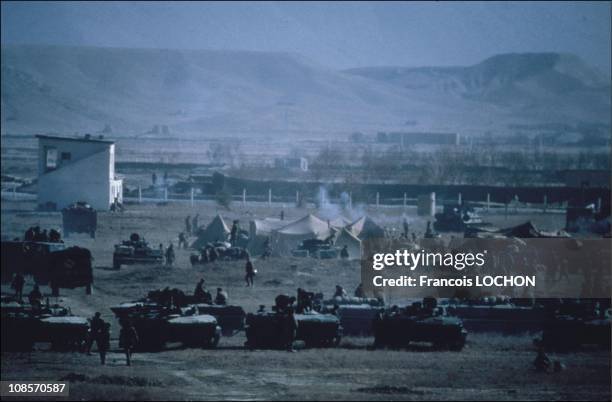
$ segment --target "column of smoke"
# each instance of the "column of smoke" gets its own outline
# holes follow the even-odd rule
[[[366,205],[362,203],[355,204],[350,202],[350,195],[346,192],[340,193],[340,199],[334,204],[329,196],[329,192],[325,186],[320,186],[317,193],[318,214],[320,218],[330,221],[340,218],[344,218],[350,222],[352,222],[367,214]],[[400,235],[403,229],[402,226],[404,219],[409,223],[409,232],[417,231],[421,228],[414,227],[415,219],[404,212],[399,218],[395,216],[389,216],[384,213],[377,213],[375,217],[375,221],[389,231],[389,235],[394,237]]]
[[[351,222],[365,215],[365,205],[360,203],[356,204],[350,202],[350,195],[346,192],[341,192],[339,202],[333,203],[325,186],[319,186],[317,197],[318,209],[318,214],[322,219],[331,220],[329,221],[339,218],[345,218]]]

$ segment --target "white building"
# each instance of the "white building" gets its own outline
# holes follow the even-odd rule
[[[93,138],[89,135],[79,138],[60,137],[41,135],[37,135],[39,144],[38,173],[38,203],[39,207],[61,209],[77,201],[83,201],[88,203],[97,210],[108,210],[115,198],[122,203],[122,180],[117,178],[115,174],[115,142],[98,138]]]

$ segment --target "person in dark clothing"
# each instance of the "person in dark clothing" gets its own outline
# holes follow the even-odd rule
[[[256,272],[252,263],[252,262],[248,256],[247,255],[247,259],[245,267],[246,274],[245,275],[246,286],[249,287],[253,287],[254,283],[254,278],[256,274]]]
[[[138,344],[138,335],[136,330],[132,324],[128,321],[124,321],[120,324],[122,325],[119,336],[119,346],[124,350],[126,357],[126,362],[128,366],[131,366],[131,358],[134,350]]]
[[[217,294],[215,298],[215,304],[220,305],[226,305],[228,302],[228,293],[221,288],[217,288]]]
[[[270,238],[268,237],[267,236],[263,246],[264,251],[263,252],[261,257],[263,261],[264,260],[272,255],[272,250],[270,244]]]
[[[198,225],[199,215],[200,214],[196,214],[192,220],[191,230],[193,235],[197,235],[199,227]]]
[[[349,258],[348,248],[347,245],[344,245],[342,249],[341,248],[340,257],[344,260],[345,260]]]
[[[234,220],[233,223],[230,233],[230,244],[231,242],[232,246],[235,246],[236,242],[238,238],[239,230],[240,232],[239,226],[239,222],[238,220]]]
[[[166,265],[170,267],[172,267],[175,260],[175,255],[172,243],[170,243],[170,244],[166,251]]]
[[[33,289],[29,294],[28,299],[29,297],[29,303],[32,305],[36,305],[34,304],[40,305],[43,297],[38,285],[36,284],[35,284]]]
[[[101,318],[100,312],[96,312],[90,321],[90,327],[89,336],[87,342],[87,349],[86,347],[87,354],[91,354],[91,348],[94,342],[96,342],[106,323]]]
[[[403,220],[403,237],[406,239],[410,238],[409,237],[409,226],[408,221],[405,217]]]
[[[191,217],[188,215],[185,219],[185,232],[189,235],[193,234],[192,233],[191,222]]]
[[[101,364],[105,366],[106,356],[107,353],[110,348],[110,323],[104,323],[103,327],[97,337],[96,342],[98,350],[100,357]]]
[[[20,273],[16,273],[13,279],[11,284],[11,288],[15,290],[15,296],[18,301],[21,301],[23,297],[23,288],[25,284],[25,280],[24,276]]]
[[[184,249],[187,249],[188,245],[187,246],[187,241],[184,232],[180,232],[178,236],[178,248],[180,249],[182,245],[183,250]]]

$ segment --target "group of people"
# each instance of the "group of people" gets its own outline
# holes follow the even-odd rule
[[[15,290],[15,297],[19,302],[23,301],[23,291],[26,281],[24,276],[20,273],[16,273],[13,277],[11,284],[11,289]],[[42,303],[43,295],[40,289],[38,284],[34,284],[33,288],[28,295],[28,301],[33,307],[40,306]]]
[[[197,235],[197,234],[199,227],[199,214],[196,214],[192,219],[190,215],[188,215],[185,219],[185,231],[184,233],[188,236],[193,235]]]
[[[94,316],[90,320],[90,330],[87,345],[87,354],[90,355],[93,344],[95,341],[100,357],[101,364],[105,366],[106,360],[106,356],[110,348],[110,332],[111,325],[103,320],[100,313],[96,312]],[[131,357],[138,343],[138,335],[136,330],[132,323],[127,319],[123,319],[119,321],[121,326],[119,337],[119,346],[125,353],[127,366],[131,366]]]
[[[59,231],[55,229],[50,229],[48,232],[46,228],[42,230],[39,226],[34,226],[29,228],[25,231],[24,238],[25,241],[39,242],[43,242],[62,243],[61,235]]]
[[[198,302],[208,304],[213,304],[213,299],[211,294],[205,287],[205,281],[202,277],[197,284],[194,293],[194,299]],[[227,305],[229,301],[229,296],[227,292],[218,286],[216,295],[214,299],[214,304],[221,305]]]

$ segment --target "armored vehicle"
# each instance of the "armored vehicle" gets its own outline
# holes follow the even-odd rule
[[[67,207],[62,210],[62,219],[64,236],[67,237],[72,233],[84,233],[89,234],[91,238],[95,238],[95,234],[97,227],[97,211],[88,204],[84,202],[77,202]]]
[[[1,255],[2,263],[1,270],[3,283],[10,281],[14,274],[19,273],[32,276],[35,282],[40,285],[50,285],[54,296],[59,296],[59,288],[67,288],[86,287],[86,294],[91,294],[93,282],[92,255],[88,249],[74,246],[67,248],[64,243],[21,241],[3,241],[1,247]]]
[[[223,336],[230,336],[244,329],[245,313],[242,307],[233,305],[217,305],[210,303],[205,303],[191,295],[187,295],[179,289],[162,289],[149,292],[146,298],[131,302],[122,303],[112,308],[115,314],[131,314],[145,308],[151,308],[167,306],[168,308],[171,306],[182,308],[194,308],[199,315],[212,315],[216,320],[221,328]]]
[[[329,259],[338,258],[339,254],[338,248],[334,247],[333,243],[331,239],[320,240],[320,239],[313,238],[302,241],[298,247],[290,252],[295,257],[311,257],[325,259]]]
[[[136,233],[132,233],[128,241],[123,241],[119,244],[115,245],[115,250],[113,254],[113,269],[120,269],[121,265],[144,264],[163,264],[163,251],[160,249],[154,249],[149,246],[147,242]]]
[[[86,318],[75,316],[71,314],[70,310],[59,305],[49,305],[35,306],[19,303],[15,300],[3,299],[1,304],[2,336],[2,351],[30,351],[35,343],[50,343],[53,350],[80,350],[86,341],[89,328],[89,324]]]
[[[111,309],[121,323],[128,321],[134,326],[138,335],[137,350],[157,351],[163,349],[168,342],[179,342],[188,347],[215,347],[218,343],[221,333],[221,329],[212,315],[200,314],[192,307],[184,308],[163,306],[156,303],[136,302],[134,303],[124,303]]]
[[[233,246],[227,242],[216,242],[211,244],[210,244],[203,248],[197,253],[192,254],[190,257],[191,266],[203,265],[209,262],[212,262],[216,260],[226,261],[246,259],[249,254],[246,248]],[[215,257],[211,256],[214,248]]]
[[[257,313],[247,315],[245,332],[247,339],[246,346],[250,348],[288,348],[296,340],[303,341],[306,347],[324,347],[337,346],[341,340],[342,332],[342,327],[336,315],[323,312],[321,304],[322,294],[316,294],[300,288],[297,292],[297,298],[288,296],[283,294],[276,297],[274,306],[271,312],[266,312],[263,305]]]
[[[592,345],[609,349],[611,345],[611,320],[610,299],[586,299],[578,300],[566,299],[561,302],[545,321],[542,337],[542,344],[545,348],[560,351],[576,349],[586,345]]]
[[[518,305],[508,300],[504,302],[500,302],[481,300],[459,302],[455,302],[451,300],[446,300],[440,302],[447,306],[447,314],[459,317],[463,322],[466,329],[475,332],[494,332],[509,333],[532,332],[541,331],[546,317],[546,310],[540,306],[524,306]],[[488,299],[494,300],[494,297]]]
[[[361,336],[368,336],[372,334],[372,324],[377,314],[384,305],[384,301],[374,298],[346,297],[335,297],[331,299],[323,301],[324,311],[335,309],[336,313],[340,320],[344,335]]]
[[[459,232],[463,232],[467,229],[473,227],[477,227],[482,225],[486,226],[479,215],[475,211],[472,207],[464,205],[444,205],[443,212],[435,214],[434,230],[444,232],[444,231]]]
[[[440,348],[458,351],[462,349],[466,342],[467,332],[464,328],[461,319],[445,315],[442,308],[436,307],[435,298],[426,298],[422,304],[418,302],[403,309],[393,308],[386,312],[379,312],[373,323],[373,330],[375,338],[374,347],[387,347],[398,348],[407,347],[413,342],[424,342],[431,343],[436,350]]]
[[[273,312],[260,312],[253,314],[248,314],[246,320],[246,334],[247,340],[245,345],[250,348],[276,348],[281,349],[287,346],[287,336],[290,317],[287,313]],[[333,314],[322,314],[315,311],[293,314],[297,325],[294,340],[303,341],[306,347],[330,347],[339,345],[342,335],[342,329],[339,319]]]

